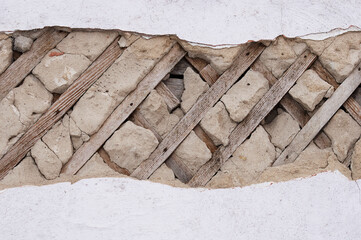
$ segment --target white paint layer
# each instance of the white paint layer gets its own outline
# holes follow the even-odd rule
[[[66,183],[37,187],[31,186],[0,191],[0,239],[38,239],[166,239],[250,239],[254,240],[275,239],[279,240],[300,239],[359,239],[361,235],[361,197],[359,187],[355,181],[350,181],[338,172],[320,174],[314,177],[275,184],[268,183],[242,188],[213,190],[197,189],[181,189],[144,181],[120,178],[87,179],[73,184]]]
[[[12,0],[0,0],[0,31],[10,31],[18,29],[31,29],[57,25],[78,28],[94,28],[117,29],[140,32],[150,34],[177,34],[180,38],[195,42],[211,44],[239,44],[249,40],[272,39],[281,34],[291,37],[300,36],[312,33],[327,32],[336,28],[347,28],[352,25],[361,26],[361,20],[359,12],[361,2],[352,0],[335,1],[323,0],[319,1],[309,0],[297,1],[275,0],[264,0],[260,1],[248,0],[221,0],[215,1],[193,0],[161,0],[157,1],[141,0],[120,0],[116,1],[82,0]]]

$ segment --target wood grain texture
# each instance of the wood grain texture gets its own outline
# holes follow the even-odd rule
[[[200,58],[191,58],[187,55],[186,54],[185,59],[199,72],[203,69],[208,65],[208,64],[209,63],[204,60]]]
[[[357,101],[352,97],[350,97],[343,105],[345,108],[359,125],[361,125],[361,107]],[[340,86],[339,85],[335,80],[333,76],[325,69],[319,61],[316,61],[311,68],[317,72],[320,77],[331,85],[336,89]]]
[[[306,110],[296,101],[292,97],[291,95],[287,93],[280,102],[280,104],[286,111],[288,113],[297,121],[301,128],[305,126],[308,121],[309,121],[310,117]],[[270,82],[271,85],[275,84],[278,80],[274,76],[271,71],[269,71],[259,59],[252,65],[251,69],[258,72],[262,73],[266,79]],[[315,144],[322,149],[326,148],[331,146],[331,141],[324,132],[320,132],[314,140]]]
[[[82,145],[73,155],[66,165],[63,168],[62,172],[68,174],[76,174],[77,172],[92,156],[129,116],[146,97],[182,58],[185,54],[185,51],[176,43],[171,50],[164,56],[146,76],[138,85],[136,89],[127,96],[107,119],[97,133],[91,136],[90,140]]]
[[[175,78],[168,78],[164,80],[163,81],[168,88],[177,98],[180,102],[184,89],[184,83],[183,79]]]
[[[206,93],[201,96],[193,106],[165,138],[153,152],[147,160],[143,161],[140,166],[130,175],[139,179],[146,179],[168,158],[179,145],[188,135],[191,131],[200,121],[210,109],[240,77],[250,66],[264,50],[264,45],[257,43],[253,43],[246,50],[239,54],[229,69],[218,79],[216,83],[212,85]]]
[[[10,65],[7,69],[0,77],[0,101],[14,88],[23,81],[23,80],[41,60],[44,56],[60,42],[68,33],[57,31],[53,29],[47,29],[33,44],[30,50],[20,56],[15,62]]]
[[[219,75],[213,67],[204,60],[199,58],[191,58],[187,56],[186,55],[186,60],[197,70],[200,75],[210,86],[214,84],[217,80],[219,77]]]
[[[155,89],[159,95],[163,98],[167,106],[169,111],[172,111],[180,105],[180,101],[179,100],[167,86],[162,82],[160,82]]]
[[[175,75],[183,75],[185,71],[189,66],[190,68],[190,64],[184,59],[183,59],[177,63],[177,64],[170,72],[170,74]]]
[[[91,65],[58,99],[47,111],[14,145],[3,157],[0,161],[0,180],[15,166],[19,163],[34,144],[65,114],[77,101],[98,78],[110,67],[121,54],[124,51],[119,48],[117,41],[118,41],[118,37]]]
[[[361,63],[346,79],[336,90],[333,94],[319,109],[295,137],[288,147],[284,150],[274,163],[273,166],[278,166],[284,164],[293,162],[298,156],[307,146],[318,133],[327,123],[336,112],[351,95],[359,85],[361,82]]]
[[[188,184],[192,187],[204,186],[216,173],[224,162],[228,160],[233,153],[247,138],[267,115],[277,104],[289,90],[306,69],[311,65],[316,58],[316,56],[307,51],[295,61],[282,77],[278,80],[252,109],[245,119],[240,123],[237,126],[232,132],[229,137],[229,144],[225,147],[223,146],[219,147],[212,157],[206,164],[201,167]]]
[[[173,153],[165,162],[168,167],[172,169],[175,175],[178,179],[184,183],[187,183],[192,177],[194,173],[188,168],[186,164],[184,164],[182,160]],[[163,139],[162,138],[151,125],[138,110],[134,111],[134,112],[132,116],[134,121],[134,123],[147,129],[151,130],[158,140],[160,143]]]
[[[206,133],[200,126],[199,123],[194,129],[195,134],[204,142],[209,150],[213,153],[217,150],[217,146],[215,145],[211,139]]]

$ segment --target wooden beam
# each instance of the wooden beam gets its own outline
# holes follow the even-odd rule
[[[167,106],[169,111],[172,111],[180,105],[180,101],[179,100],[169,89],[162,81],[156,86],[158,87],[155,88],[158,94],[162,96]]]
[[[147,160],[143,161],[140,166],[130,175],[139,179],[146,179],[168,158],[179,145],[188,135],[191,131],[214,105],[239,78],[244,73],[263,51],[265,47],[261,44],[255,43],[249,46],[246,50],[239,54],[229,69],[218,79],[216,83],[212,85],[206,93],[201,96],[193,106],[165,138],[153,152]]]
[[[36,123],[23,135],[3,157],[0,161],[0,180],[15,166],[21,161],[26,154],[37,141],[66,113],[99,77],[110,67],[121,54],[124,51],[119,48],[117,41],[118,41],[118,37],[92,64],[58,99]]]
[[[172,169],[175,175],[178,179],[184,183],[187,183],[192,177],[194,173],[188,168],[186,164],[184,164],[182,160],[173,153],[165,162],[168,167]],[[163,139],[158,133],[144,117],[137,109],[133,114],[133,119],[135,123],[136,124],[152,131],[160,143]]]
[[[219,74],[217,73],[213,67],[204,60],[199,58],[191,58],[187,56],[186,55],[186,60],[198,71],[201,76],[210,86],[214,84],[217,80],[219,78]]]
[[[100,129],[95,134],[91,136],[90,140],[82,145],[73,155],[66,165],[63,167],[62,172],[68,174],[76,174],[78,171],[92,156],[117,129],[122,124],[147,96],[182,58],[185,54],[185,51],[176,43],[171,50],[164,56],[148,74],[138,85],[136,89],[127,96],[113,112],[104,123]]]
[[[356,68],[336,90],[333,94],[319,109],[295,137],[288,147],[285,149],[274,163],[273,166],[276,166],[284,164],[293,162],[299,155],[307,146],[318,133],[327,123],[336,112],[351,95],[361,82],[361,64],[356,67]]]
[[[226,147],[222,146],[214,153],[211,159],[206,164],[202,166],[188,184],[193,187],[204,186],[216,173],[224,162],[228,160],[233,153],[247,138],[267,115],[277,104],[289,90],[297,80],[316,58],[316,56],[307,51],[295,61],[282,77],[278,80],[252,109],[245,119],[240,123],[237,126],[232,132],[229,137],[229,143]]]
[[[23,54],[13,63],[12,63],[2,75],[0,75],[0,101],[14,88],[23,81],[23,80],[41,60],[44,56],[60,42],[68,33],[56,31],[52,28],[44,31],[44,32],[33,44],[30,50]]]
[[[183,59],[177,63],[175,67],[170,71],[170,74],[175,75],[183,75],[185,71],[188,67],[190,67],[189,63],[184,59]]]
[[[309,115],[306,110],[304,110],[302,106],[296,101],[287,93],[280,102],[280,105],[298,122],[301,127],[304,127],[311,117]],[[275,84],[278,80],[274,76],[271,71],[269,71],[259,59],[252,65],[251,69],[258,72],[262,73],[266,79],[270,82],[271,85]],[[322,149],[326,148],[331,146],[331,141],[324,132],[320,132],[314,140],[315,144]]]
[[[356,120],[360,126],[361,124],[361,107],[356,100],[352,97],[350,97],[343,105],[345,108],[355,120],[355,122]],[[319,61],[316,61],[311,68],[312,69],[317,72],[320,77],[331,85],[336,89],[340,86],[339,85],[335,80],[333,76],[325,69]]]

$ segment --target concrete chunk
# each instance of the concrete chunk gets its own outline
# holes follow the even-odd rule
[[[64,54],[58,50],[55,49],[50,51],[34,69],[32,72],[45,86],[50,92],[61,94],[80,76],[91,63],[85,56],[81,55],[68,54]]]
[[[332,148],[337,157],[340,162],[343,162],[346,158],[350,149],[352,148],[354,144],[361,135],[361,128],[355,120],[347,113],[340,109],[336,113],[327,124],[324,129],[324,131],[331,140],[332,144]]]
[[[15,38],[14,45],[14,50],[23,53],[29,51],[33,43],[33,40],[30,38],[23,36],[19,36]]]
[[[213,143],[217,146],[221,144],[225,146],[228,145],[229,141],[228,137],[232,131],[236,126],[235,122],[231,120],[228,114],[223,103],[219,101],[216,105],[207,112],[205,116],[200,123],[201,126],[208,136],[212,139]]]
[[[225,95],[221,99],[230,115],[231,119],[236,122],[240,122],[247,116],[250,111],[257,103],[269,89],[269,82],[261,73],[249,70],[243,78],[231,87]]]
[[[114,40],[118,35],[118,33],[113,31],[91,32],[85,32],[76,31],[69,33],[67,37],[62,40],[57,46],[57,49],[65,53],[83,55],[90,59],[88,60],[94,61]]]
[[[10,38],[6,38],[8,39],[2,40],[0,42],[0,74],[2,74],[8,67],[12,62],[13,51],[12,50],[12,39]]]
[[[205,143],[193,132],[195,131],[191,131],[191,132],[185,139],[178,147],[174,152],[188,167],[189,169],[195,173],[198,169],[210,159],[212,155],[210,151],[207,147]]]
[[[199,97],[209,89],[209,87],[207,83],[203,81],[201,77],[195,72],[190,68],[188,67],[184,73],[184,86],[185,90],[184,91],[181,98],[182,102],[181,103],[181,107],[184,112],[188,112],[195,103]]]
[[[285,112],[281,112],[271,123],[264,125],[265,130],[269,133],[271,137],[271,141],[274,145],[282,150],[284,150],[291,142],[298,132],[299,132],[300,128],[296,120],[293,119],[292,116]]]
[[[326,97],[326,94],[329,93],[328,96],[332,94],[332,91],[330,94],[329,90],[334,88],[329,84],[321,79],[318,75],[314,70],[306,70],[302,75],[297,81],[296,85],[290,89],[289,94],[298,102],[308,111],[313,111],[318,103],[322,100],[323,97]]]
[[[104,149],[109,155],[112,161],[122,168],[126,168],[129,172],[133,172],[138,166],[142,161],[146,160],[149,156],[154,150],[158,144],[158,140],[150,130],[140,127],[129,121],[121,126],[104,145]]]

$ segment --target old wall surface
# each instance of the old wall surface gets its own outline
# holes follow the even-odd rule
[[[336,171],[335,173],[323,173],[310,178],[272,184],[268,183],[248,187],[222,190],[180,189],[154,183],[117,178],[83,180],[75,184],[63,183],[38,187],[31,186],[4,190],[0,192],[0,239],[173,239],[341,239],[358,239],[361,233],[359,216],[361,211],[360,181],[350,181]],[[297,1],[292,2],[280,1],[265,1],[257,3],[253,1],[221,1],[204,4],[204,1],[163,1],[155,3],[151,1],[138,1],[131,4],[127,1],[111,2],[86,1],[10,1],[0,0],[0,30],[28,29],[52,25],[75,27],[112,28],[155,34],[175,33],[180,37],[191,41],[212,44],[235,44],[252,39],[273,38],[280,34],[291,36],[301,36],[309,33],[324,32],[340,27],[345,29],[351,25],[361,26],[361,19],[358,15],[361,4],[356,1],[331,2]]]

